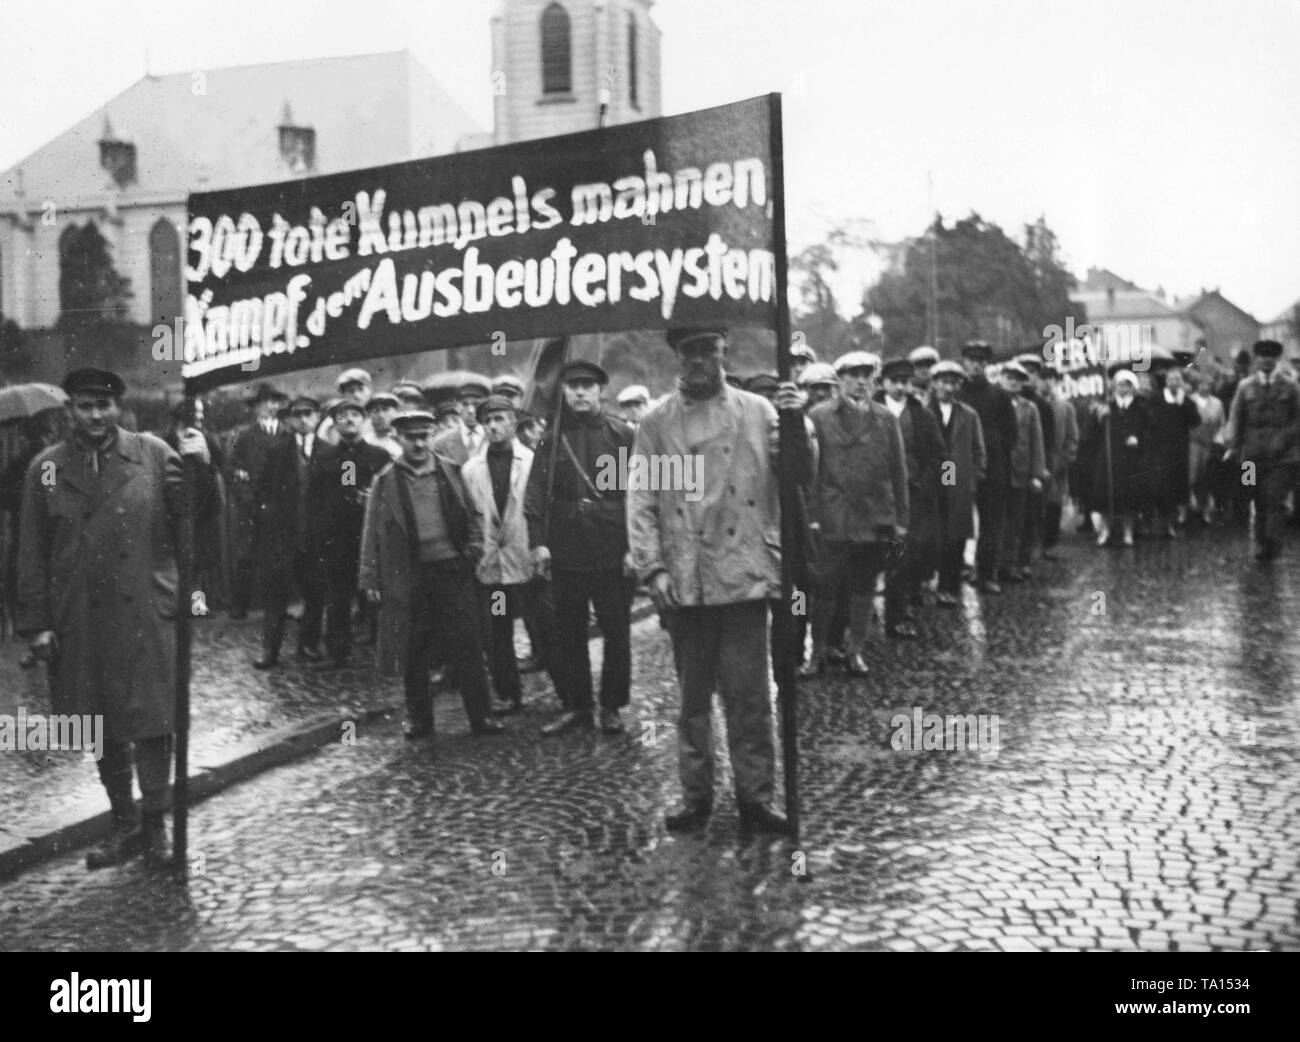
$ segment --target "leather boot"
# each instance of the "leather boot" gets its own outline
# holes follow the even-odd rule
[[[94,870],[124,863],[139,854],[143,848],[143,836],[140,817],[133,799],[110,795],[110,800],[113,806],[113,829],[108,837],[88,852],[86,860],[87,869]]]
[[[706,825],[712,809],[708,804],[688,804],[665,816],[665,826],[669,832],[675,833],[697,831]]]
[[[741,832],[781,835],[790,835],[789,823],[785,816],[761,803],[738,803]]]
[[[172,844],[166,824],[165,811],[150,811],[142,815],[142,838],[145,865],[154,869],[170,869],[175,867]]]

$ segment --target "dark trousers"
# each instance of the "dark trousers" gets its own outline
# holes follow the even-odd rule
[[[905,611],[921,606],[922,601],[922,584],[933,570],[935,551],[932,542],[914,539],[909,534],[900,551],[891,556],[886,577],[885,614],[886,626],[892,627],[906,620]]]
[[[766,635],[768,604],[761,600],[726,605],[680,608],[668,613],[682,701],[677,731],[679,767],[684,802],[690,806],[709,807],[713,801],[714,759],[712,733],[712,697],[715,691],[721,694],[737,800],[742,804],[767,803],[772,799],[775,772]]]
[[[1006,507],[1004,518],[1004,532],[999,561],[1000,572],[1004,574],[1018,566],[1021,554],[1027,511],[1029,489],[1009,487],[1004,490]]]
[[[431,688],[429,674],[436,645],[447,664],[449,679],[460,691],[467,717],[475,727],[487,718],[489,711],[489,688],[479,624],[480,602],[470,566],[460,558],[442,562],[417,564],[413,579],[412,604],[404,682],[408,720],[414,726],[433,726]]]
[[[284,567],[279,563],[264,578],[263,603],[264,607],[263,636],[264,649],[272,658],[279,655],[285,628],[285,616],[295,584],[303,599],[304,607],[298,630],[298,649],[315,648],[320,643],[326,590],[325,571],[319,555],[307,550],[298,550]]]
[[[589,607],[593,610],[604,640],[600,701],[602,708],[619,709],[629,704],[631,669],[630,609],[635,589],[634,580],[625,578],[620,570],[594,571],[554,571],[552,583],[555,613],[555,654],[551,672],[561,702],[568,711],[588,713],[593,709],[593,692],[588,644]]]
[[[1026,492],[1024,519],[1020,530],[1021,534],[1018,557],[1015,562],[1023,568],[1038,563],[1044,539],[1044,494],[1029,487]]]
[[[878,576],[885,566],[888,544],[880,542],[858,543],[825,540],[815,568],[818,593],[814,605],[812,623],[814,654],[824,654],[830,640],[834,635],[834,627],[841,604],[847,606],[847,651],[851,654],[862,650],[870,624],[873,600]]]
[[[99,775],[109,797],[115,820],[124,820],[130,816],[134,808],[133,772],[138,779],[142,797],[142,809],[146,814],[165,810],[167,791],[170,783],[172,735],[163,735],[138,740],[134,743],[104,743],[98,766]]]
[[[238,615],[246,615],[250,608],[256,572],[255,561],[250,558],[236,560],[233,571],[231,593],[231,612]]]
[[[326,651],[334,662],[345,662],[349,658],[352,642],[353,607],[356,599],[359,567],[359,533],[358,542],[341,547],[332,547],[326,553],[327,582],[325,615],[326,621]]]
[[[1260,547],[1280,548],[1283,538],[1286,518],[1285,499],[1295,478],[1296,467],[1288,464],[1258,464],[1257,483],[1254,490],[1255,500],[1255,538]]]
[[[976,504],[979,520],[979,534],[976,552],[976,572],[979,580],[995,580],[999,569],[1003,563],[1003,546],[1007,525],[1007,513],[1009,488],[1005,485],[997,485],[986,482],[977,487]]]
[[[1045,550],[1050,550],[1059,545],[1063,510],[1063,502],[1045,502],[1044,507],[1044,520],[1042,545]]]
[[[537,579],[512,588],[512,602],[518,607],[512,607],[512,614],[522,619],[529,639],[531,655],[541,668],[548,669],[554,637],[554,611],[550,583],[544,580]]]
[[[955,596],[960,595],[966,539],[949,539],[942,542],[940,549],[937,591]]]

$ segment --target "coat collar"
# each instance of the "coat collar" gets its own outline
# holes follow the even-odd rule
[[[140,436],[118,427],[116,440],[105,455],[105,461],[120,460],[126,465],[117,467],[108,462],[105,478],[97,478],[89,463],[90,452],[71,436],[64,443],[64,460],[59,468],[61,479],[76,490],[85,494],[98,494],[106,499],[121,489],[133,476],[133,467],[142,464],[144,455]]]

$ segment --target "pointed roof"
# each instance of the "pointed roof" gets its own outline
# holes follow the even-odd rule
[[[0,175],[0,213],[12,206],[21,165],[28,198],[60,198],[70,209],[114,189],[111,176],[99,165],[100,128],[138,146],[138,181],[120,193],[124,202],[135,196],[184,198],[190,192],[282,181],[287,173],[279,148],[278,127],[297,110],[299,124],[316,129],[316,172],[325,173],[368,167],[454,151],[464,136],[485,131],[408,51],[272,63],[144,77]]]

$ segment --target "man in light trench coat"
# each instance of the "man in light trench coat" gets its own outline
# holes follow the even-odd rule
[[[742,831],[788,833],[787,819],[771,808],[775,774],[770,698],[767,629],[767,598],[780,596],[780,518],[775,435],[778,409],[801,412],[802,397],[792,384],[782,385],[773,402],[727,385],[721,367],[728,347],[725,329],[670,329],[667,339],[679,358],[678,388],[650,410],[637,429],[632,466],[649,469],[666,459],[694,469],[694,482],[679,482],[686,488],[663,488],[672,482],[631,482],[628,500],[629,541],[635,568],[667,620],[674,646],[682,703],[678,728],[679,764],[684,806],[665,818],[669,831],[692,831],[705,825],[713,807],[712,695],[720,691],[724,707]],[[811,451],[801,419],[796,473],[811,467]]]
[[[38,454],[28,469],[24,494],[19,576],[18,633],[31,638],[34,652],[51,665],[54,713],[102,716],[102,751],[97,766],[111,804],[114,831],[87,856],[90,869],[117,864],[143,852],[151,867],[166,867],[171,860],[164,815],[169,780],[175,693],[174,619],[177,585],[173,525],[179,513],[181,459],[166,443],[150,434],[129,432],[118,425],[125,386],[118,374],[96,369],[77,369],[64,380],[71,423],[70,437]],[[207,441],[192,427],[179,435],[179,452],[209,463]],[[133,769],[144,797],[140,811],[133,800]]]

